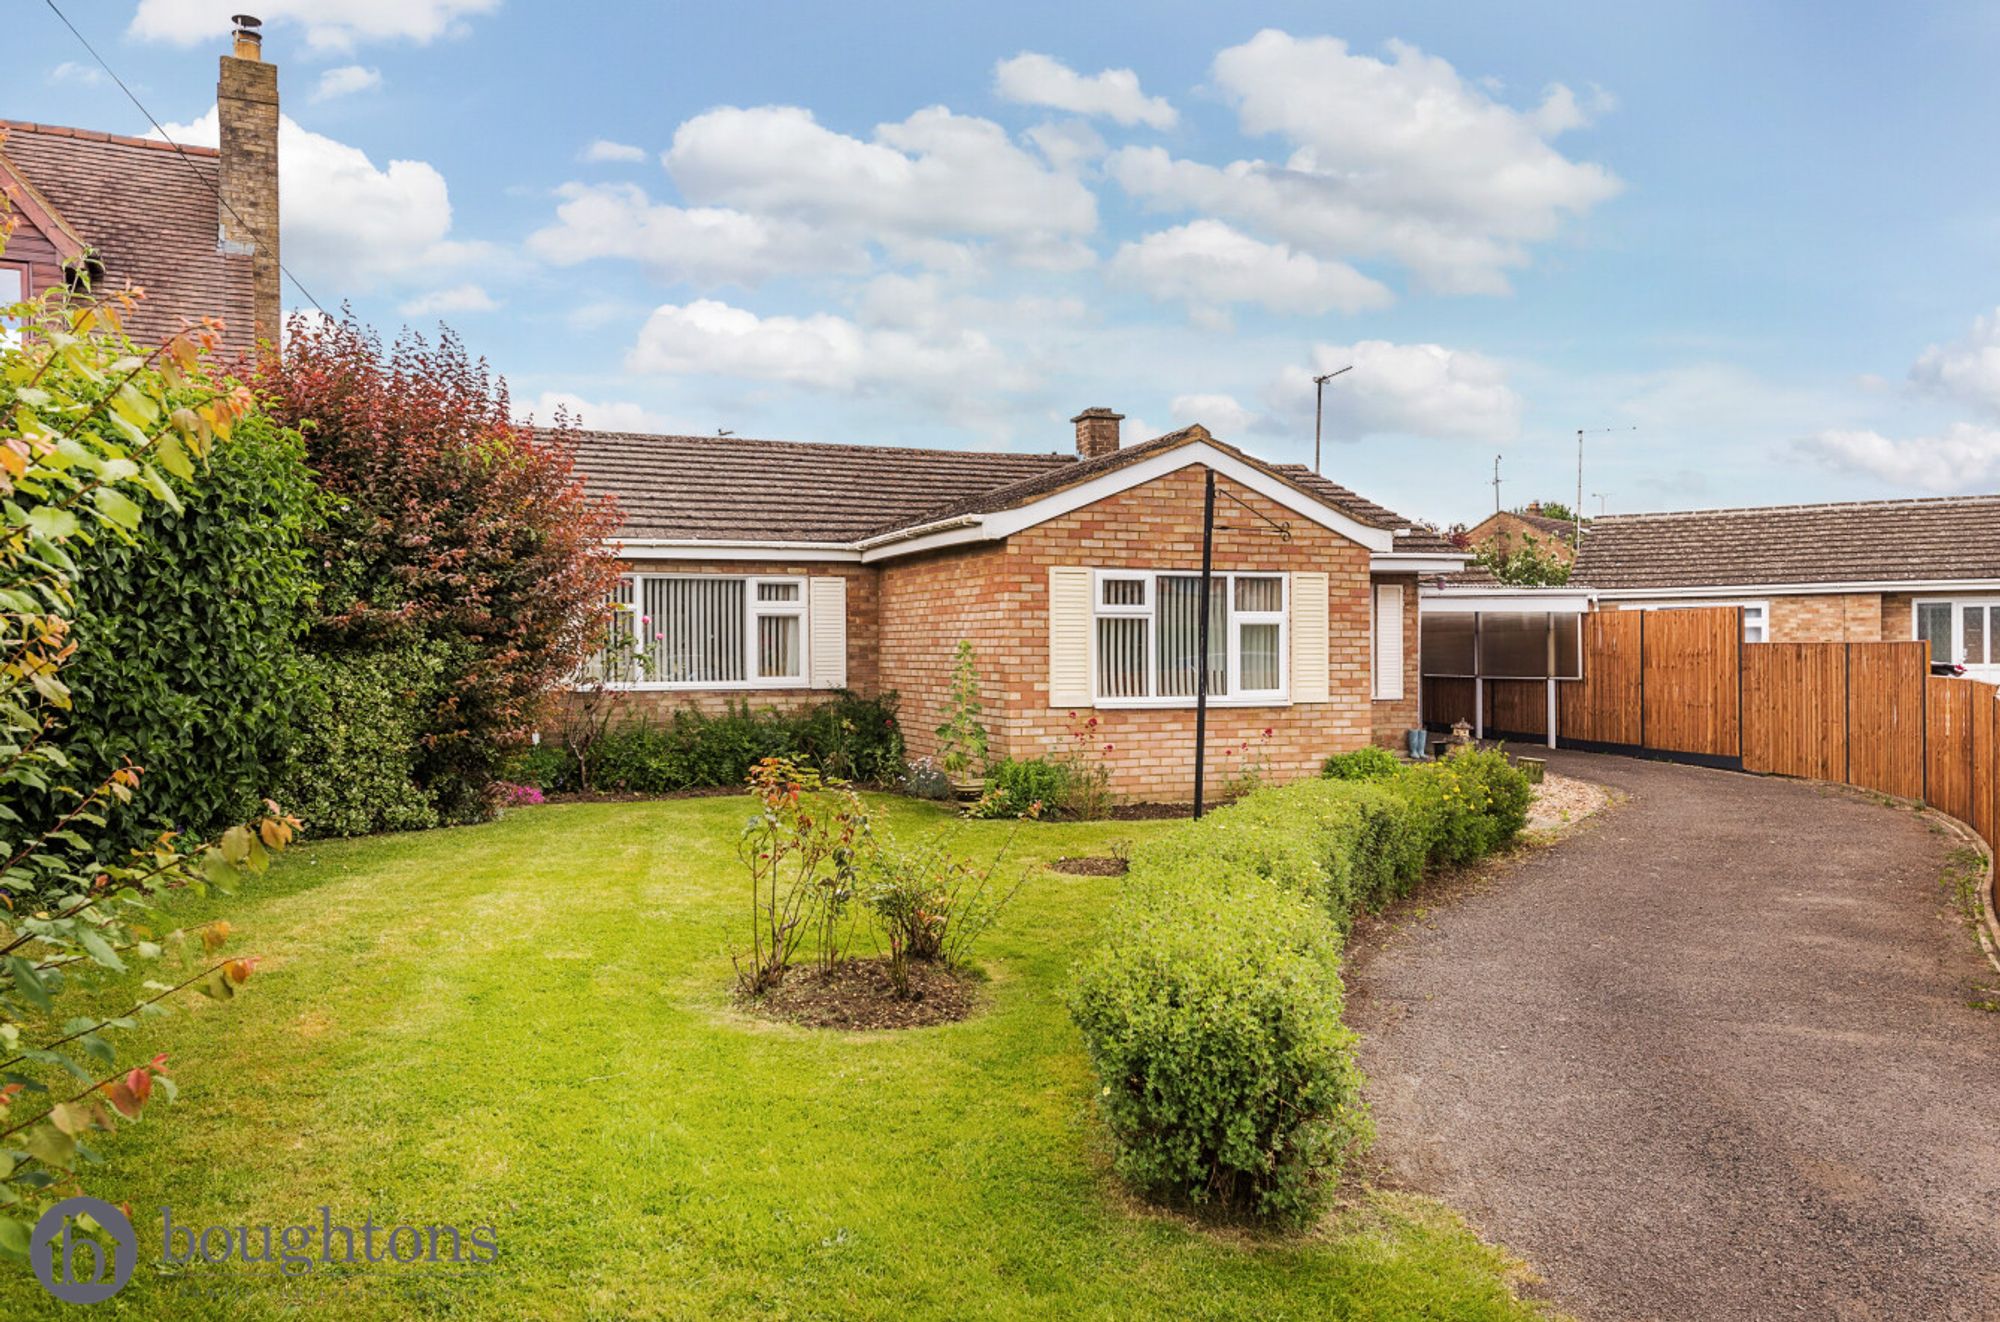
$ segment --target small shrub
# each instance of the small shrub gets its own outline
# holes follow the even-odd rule
[[[833,701],[821,704],[791,719],[796,723],[795,743],[800,755],[825,775],[864,783],[885,784],[893,782],[904,767],[904,747],[897,715],[898,697],[893,691],[872,700],[844,690]]]
[[[553,743],[541,743],[527,746],[515,751],[503,765],[501,776],[507,783],[534,787],[546,793],[578,788],[576,764],[565,749]]]
[[[1370,745],[1347,752],[1331,755],[1322,763],[1322,775],[1330,779],[1363,781],[1384,779],[1399,774],[1406,766],[1389,751],[1379,746]]]
[[[1018,891],[1023,877],[1002,892],[993,883],[1007,850],[1005,844],[983,868],[951,851],[951,837],[940,834],[913,851],[900,849],[891,842],[880,842],[867,862],[866,898],[890,951],[890,977],[901,993],[908,990],[907,962],[913,960],[963,967],[973,946],[996,921]]]
[[[1352,1048],[1356,1035],[1342,1025],[1337,935],[1323,913],[1303,899],[1245,877],[1230,883],[1214,874],[1190,871],[1142,889],[1119,909],[1111,941],[1083,963],[1069,995],[1070,1012],[1081,1029],[1102,1086],[1099,1106],[1116,1141],[1116,1169],[1139,1188],[1172,1200],[1304,1224],[1319,1211],[1346,1161],[1371,1135]]]
[[[757,808],[739,836],[738,853],[750,872],[752,901],[751,950],[734,958],[740,986],[746,994],[760,995],[782,981],[808,937],[814,938],[815,954],[824,968],[839,962],[862,852],[869,840],[870,817],[850,786],[786,759],[774,757],[760,761],[747,779]]]
[[[1414,767],[1388,785],[1415,806],[1428,864],[1432,866],[1458,866],[1474,861],[1510,842],[1525,825],[1532,791],[1523,773],[1509,764],[1503,751],[1495,750],[1464,750],[1434,763]]]
[[[1067,776],[1063,767],[1044,758],[1023,761],[1003,760],[989,768],[987,792],[971,810],[971,816],[985,818],[1013,818],[1054,814],[1067,793]]]
[[[954,791],[949,778],[930,758],[922,758],[907,764],[897,784],[904,793],[920,799],[942,801],[952,799]]]
[[[1114,801],[1110,786],[1111,773],[1109,762],[1116,745],[1103,739],[1099,718],[1094,715],[1082,718],[1072,710],[1068,715],[1069,729],[1067,744],[1055,761],[1063,775],[1062,793],[1055,806],[1063,817],[1079,820],[1099,820],[1109,817]]]

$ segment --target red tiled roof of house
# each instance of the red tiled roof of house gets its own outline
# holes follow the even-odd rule
[[[840,544],[962,516],[1008,510],[1194,439],[1195,429],[1183,429],[1089,461],[1068,453],[1027,454],[589,431],[575,433],[577,468],[591,486],[616,498],[624,519],[621,536],[634,539],[802,542]],[[1409,529],[1407,520],[1295,465],[1270,465],[1242,456],[1371,527]],[[1397,550],[1450,553],[1454,548],[1426,529],[1411,529],[1397,537]],[[1201,430],[1198,436],[1239,455]]]
[[[1572,580],[1599,589],[1681,588],[1857,582],[1914,582],[2000,578],[2000,495],[1971,496],[1602,516],[1589,522]]]
[[[127,332],[140,343],[157,342],[205,315],[225,319],[227,346],[245,350],[253,344],[252,258],[218,250],[218,151],[185,146],[179,153],[167,143],[73,128],[0,119],[0,152],[84,241],[104,267],[98,290],[143,287],[146,296],[126,321]]]

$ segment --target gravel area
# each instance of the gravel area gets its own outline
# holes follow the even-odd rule
[[[1610,792],[1603,786],[1548,770],[1541,785],[1536,786],[1530,808],[1527,830],[1531,832],[1562,832],[1580,823],[1606,806],[1610,800]]]
[[[1938,880],[1956,843],[1913,812],[1832,787],[1626,759],[1555,752],[1550,770],[1610,786],[1621,800],[1586,830],[1524,858],[1510,874],[1361,944],[1352,952],[1350,1018],[1362,1032],[1384,1180],[1440,1195],[1536,1266],[1556,1304],[1588,1319],[2000,1319],[2000,1015],[1975,1009],[1996,979]]]

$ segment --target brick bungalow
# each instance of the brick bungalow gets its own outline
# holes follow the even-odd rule
[[[1192,787],[1195,624],[1205,472],[1217,474],[1209,764],[1213,789],[1228,769],[1221,748],[1262,743],[1274,776],[1306,775],[1328,754],[1374,742],[1395,745],[1418,720],[1417,575],[1459,568],[1466,557],[1442,539],[1300,466],[1263,463],[1196,426],[1121,448],[1118,413],[1092,408],[1076,417],[1076,452],[1034,455],[589,432],[579,438],[576,463],[591,485],[616,497],[624,517],[618,548],[631,572],[622,593],[646,663],[620,685],[627,714],[718,707],[737,700],[787,709],[823,699],[829,689],[897,693],[912,756],[934,752],[958,640],[975,644],[993,757],[1031,758],[1060,751],[1075,717],[1098,716],[1118,794],[1184,801]]]
[[[1544,549],[1551,557],[1562,563],[1571,563],[1574,559],[1575,526],[1572,522],[1545,516],[1538,502],[1516,511],[1497,511],[1466,531],[1465,546],[1474,551],[1489,549],[1504,557],[1531,544]]]
[[[1654,609],[1696,605],[1742,605],[1747,641],[1931,641],[1935,658],[1961,661],[1976,678],[2000,678],[2000,495],[1973,496],[1606,516],[1591,520],[1571,580],[1592,590],[1600,609]]]
[[[246,352],[261,341],[278,342],[281,314],[278,226],[278,98],[276,68],[261,60],[258,33],[246,24],[234,35],[233,54],[221,57],[217,97],[221,148],[175,147],[159,141],[87,130],[0,119],[0,196],[16,227],[0,253],[0,305],[58,288],[104,291],[140,287],[146,295],[125,322],[126,333],[139,344],[155,344],[204,316],[224,319],[224,347]]]

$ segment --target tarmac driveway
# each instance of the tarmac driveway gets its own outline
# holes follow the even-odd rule
[[[1949,907],[1940,875],[1957,843],[1911,811],[1824,786],[1611,757],[1551,753],[1552,769],[1611,786],[1631,797],[1568,840],[1419,920],[1357,946],[1349,976],[1387,1178],[1441,1196],[1539,1269],[1555,1302],[1585,1319],[2000,1318],[2000,1014],[1974,1008],[2000,980]]]

